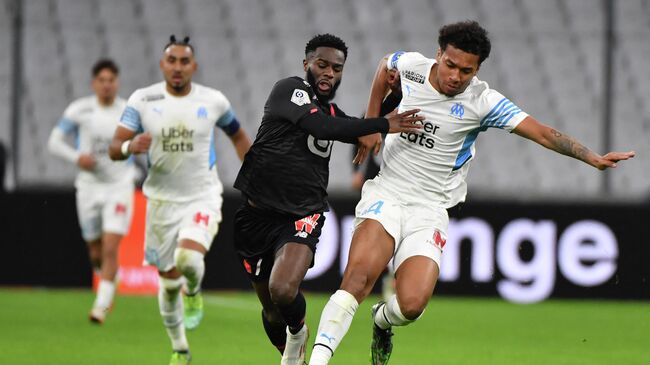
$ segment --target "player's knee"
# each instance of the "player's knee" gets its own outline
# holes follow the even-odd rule
[[[174,258],[176,266],[182,273],[186,273],[189,271],[195,272],[203,263],[204,256],[201,252],[194,250],[181,247],[174,250]]]
[[[405,318],[411,321],[417,320],[423,313],[425,309],[429,299],[420,298],[412,296],[399,301],[400,310]]]
[[[269,290],[271,298],[274,304],[279,306],[288,305],[293,302],[298,292],[298,287],[289,282],[284,281],[280,282],[269,282]]]
[[[341,288],[351,294],[360,302],[368,296],[374,284],[366,271],[362,269],[352,269],[348,272],[346,272],[344,279],[342,283]]]

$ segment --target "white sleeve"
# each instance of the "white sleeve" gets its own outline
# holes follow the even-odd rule
[[[140,91],[136,90],[129,98],[127,102],[124,110],[119,122],[119,125],[133,131],[139,132],[143,131],[140,111],[141,111],[143,106],[143,102]]]
[[[67,131],[72,131],[69,126],[70,123],[68,119],[62,118],[58,125],[52,131],[48,140],[48,150],[54,155],[76,164],[79,158],[80,153],[74,148],[69,145],[65,142],[65,136]]]
[[[479,107],[480,126],[484,128],[497,128],[512,132],[520,122],[529,115],[524,112],[507,98],[500,93],[492,89],[488,89],[480,96]]]
[[[406,53],[403,51],[399,51],[395,52],[390,55],[389,56],[387,60],[387,68],[390,70],[395,69],[399,69],[398,67],[398,63],[399,59]]]

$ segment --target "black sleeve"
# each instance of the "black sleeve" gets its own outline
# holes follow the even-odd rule
[[[291,77],[280,80],[274,86],[269,96],[267,103],[268,113],[276,117],[287,120],[297,125],[300,118],[318,106],[311,101],[308,90],[308,86],[298,78]]]
[[[401,101],[402,97],[402,95],[391,92],[386,97],[382,103],[380,111],[380,115],[383,116],[391,112],[396,108],[398,107]]]
[[[336,140],[351,143],[351,139],[370,134],[377,133],[388,133],[389,125],[387,118],[377,118],[365,119],[332,117],[319,110],[303,117],[298,121],[298,126],[304,129],[310,134],[317,139],[326,140]]]

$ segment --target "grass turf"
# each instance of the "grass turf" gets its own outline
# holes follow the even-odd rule
[[[643,302],[553,301],[523,306],[508,303],[498,299],[479,299],[434,297],[422,319],[407,327],[395,329],[394,350],[390,364],[650,364],[650,303]],[[5,289],[0,289],[0,353],[4,363],[37,365],[46,364],[165,364],[169,362],[170,345],[158,313],[156,297],[117,297],[114,310],[103,327],[92,325],[87,321],[87,313],[93,300],[93,294],[86,290]],[[208,364],[240,365],[279,364],[279,355],[266,338],[260,322],[260,307],[253,293],[225,292],[205,293],[205,319],[197,330],[188,334],[195,365]],[[361,305],[350,330],[330,364],[368,364],[371,323],[369,312],[375,298],[371,298]],[[318,294],[308,294],[308,324],[311,331],[310,347],[313,342],[321,310],[329,296]]]

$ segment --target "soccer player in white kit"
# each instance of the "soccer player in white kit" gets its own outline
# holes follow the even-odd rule
[[[557,152],[580,160],[601,170],[616,166],[616,162],[633,158],[634,152],[611,152],[602,156],[591,151],[571,137],[539,122],[519,109],[516,105],[476,77],[480,65],[489,56],[490,44],[486,31],[475,22],[467,21],[444,26],[439,30],[439,48],[434,60],[417,53],[396,52],[381,61],[374,78],[366,117],[378,116],[382,99],[388,90],[388,75],[394,70],[400,74],[403,98],[398,110],[418,108],[425,117],[421,133],[390,134],[386,139],[381,170],[376,179],[365,182],[361,200],[357,205],[355,228],[348,261],[340,289],[333,294],[323,310],[309,365],[327,364],[349,327],[359,303],[367,297],[389,260],[393,258],[396,275],[396,294],[386,302],[380,302],[372,307],[373,337],[371,348],[371,364],[388,364],[392,349],[392,326],[404,326],[418,319],[429,301],[439,274],[440,259],[447,235],[448,219],[447,209],[465,200],[467,170],[475,153],[474,142],[479,133],[489,128],[500,128],[529,139]],[[367,136],[381,143],[380,135]]]
[[[237,120],[227,98],[220,91],[191,82],[197,67],[193,48],[187,37],[179,42],[173,35],[164,50],[160,65],[165,81],[135,91],[129,99],[110,148],[110,154],[112,159],[126,159],[130,154],[146,153],[150,164],[143,191],[148,200],[145,239],[145,262],[158,268],[160,279],[159,304],[162,319],[172,343],[173,354],[169,364],[189,364],[191,360],[185,329],[195,329],[203,316],[203,305],[200,288],[204,272],[204,258],[216,234],[221,220],[222,186],[217,173],[214,145],[214,126],[221,128],[230,138],[241,160],[251,145],[250,139]],[[181,300],[181,287],[184,292]]]
[[[92,68],[92,87],[94,95],[81,98],[71,103],[66,109],[58,124],[51,132],[48,143],[49,150],[54,154],[79,166],[80,170],[75,181],[77,212],[83,238],[87,242],[91,263],[100,278],[97,294],[89,317],[92,322],[100,324],[104,322],[106,314],[111,306],[115,291],[115,281],[118,269],[118,247],[123,235],[127,233],[131,222],[133,199],[135,169],[131,161],[110,161],[107,152],[118,120],[126,105],[126,101],[116,95],[119,87],[117,64],[108,59],[100,59]],[[73,135],[77,140],[78,146],[74,148],[65,142],[66,135]]]

